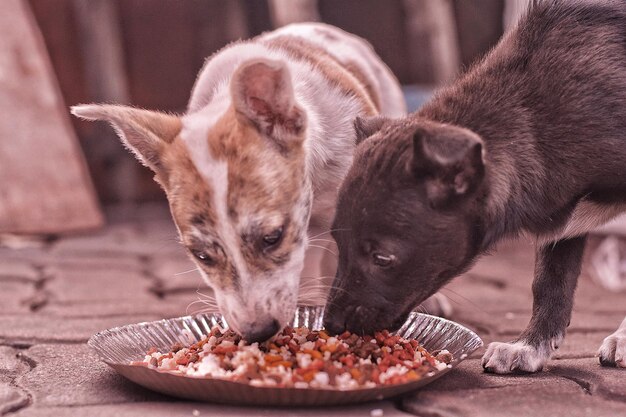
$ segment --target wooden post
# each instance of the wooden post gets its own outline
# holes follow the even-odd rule
[[[3,0],[0,4],[0,233],[41,234],[51,234],[99,227],[103,220],[79,145],[69,122],[69,115],[58,88],[42,39],[27,3],[22,0]]]
[[[458,73],[460,65],[460,56],[452,0],[403,0],[407,17],[405,22],[409,42],[408,51],[410,59],[415,65],[416,71],[419,66],[426,67],[430,66],[432,73],[432,80],[436,83],[440,84],[450,81]]]
[[[77,27],[81,42],[84,68],[87,88],[91,101],[100,102],[126,104],[130,102],[129,92],[121,33],[115,3],[109,0],[72,0],[77,20]],[[128,204],[134,201],[138,194],[138,165],[123,149],[110,127],[100,124],[94,131],[94,136],[86,139],[86,143],[99,162],[109,161],[108,176],[110,183],[107,188],[111,190],[108,194],[117,196],[122,203]]]
[[[521,17],[526,14],[533,0],[506,0],[503,18],[503,24],[505,31],[515,26]]]
[[[269,0],[270,13],[273,26],[278,27],[297,22],[316,21],[320,21],[320,18],[317,0]]]

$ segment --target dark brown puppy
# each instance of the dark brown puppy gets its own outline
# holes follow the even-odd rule
[[[485,369],[499,373],[540,370],[562,339],[568,325],[587,231],[626,209],[626,1],[546,1],[532,9],[516,28],[506,35],[491,53],[451,86],[439,92],[433,100],[417,113],[396,121],[380,118],[357,121],[356,128],[366,140],[358,147],[353,165],[341,189],[333,229],[340,253],[339,266],[329,301],[325,326],[336,332],[347,330],[368,332],[400,325],[411,310],[454,277],[468,269],[477,258],[504,237],[530,232],[539,239],[535,274],[533,315],[526,331],[513,343],[491,343],[482,361]],[[601,353],[603,362],[620,364],[626,352],[626,340],[607,339]]]

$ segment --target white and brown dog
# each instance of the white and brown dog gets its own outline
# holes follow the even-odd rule
[[[405,113],[404,99],[396,79],[366,41],[336,28],[321,24],[294,24],[249,40],[231,44],[212,56],[199,74],[186,113],[179,116],[115,105],[80,105],[72,108],[73,115],[90,120],[105,120],[111,123],[127,147],[156,174],[155,178],[165,191],[183,244],[189,251],[208,285],[214,290],[219,308],[231,326],[250,341],[263,340],[273,335],[290,320],[295,309],[300,280],[312,227],[326,232],[333,217],[337,189],[351,163],[356,136],[353,121],[356,116],[384,115],[398,118]]]

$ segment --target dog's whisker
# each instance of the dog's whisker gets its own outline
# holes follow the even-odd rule
[[[334,240],[324,239],[309,239],[308,241],[309,243],[320,242],[326,243],[335,244],[335,242]]]
[[[309,245],[309,247],[316,248],[320,249],[325,250],[332,254],[336,257],[338,257],[338,254],[326,247],[322,246],[313,245]]]
[[[485,314],[489,314],[488,312],[479,306],[471,300],[463,296],[447,287],[443,287],[439,290],[442,291],[444,290],[462,299],[470,305],[475,308],[479,311]],[[451,300],[452,300],[452,297],[447,297]],[[457,300],[456,302],[460,305],[461,305]]]
[[[329,230],[318,234],[314,236],[308,237],[311,239],[317,238],[317,237],[334,232],[343,231],[351,231],[351,229],[349,228],[346,228],[342,229],[329,229]]]
[[[190,273],[192,272],[199,271],[199,268],[195,268],[187,271],[179,272],[172,275],[177,276]]]

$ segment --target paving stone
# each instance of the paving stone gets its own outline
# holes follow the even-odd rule
[[[367,403],[353,406],[337,407],[294,408],[236,407],[186,402],[152,402],[111,405],[43,408],[33,407],[23,410],[15,414],[16,417],[108,417],[112,416],[127,417],[173,417],[246,417],[255,416],[278,417],[370,417],[373,410],[382,410],[384,417],[410,417],[414,415],[397,410],[390,401]]]
[[[6,383],[0,382],[0,415],[14,411],[25,406],[29,404],[29,398],[27,394],[23,391]]]
[[[590,358],[594,358],[603,340],[610,333],[604,332],[575,332],[567,334],[562,345],[553,354],[552,358],[555,359]]]
[[[464,276],[458,277],[440,291],[449,298],[454,308],[463,310],[468,309],[472,309],[487,312],[491,315],[493,312],[504,313],[512,311],[531,310],[532,306],[532,294],[530,285],[526,288],[511,287],[503,282],[503,287],[491,282],[485,281],[478,277],[472,274]]]
[[[78,319],[100,318],[122,316],[147,315],[159,318],[178,317],[186,314],[188,304],[194,299],[187,294],[187,300],[166,300],[153,296],[134,299],[124,299],[113,302],[104,300],[83,301],[69,302],[49,302],[39,311],[49,317],[59,318]]]
[[[144,262],[140,257],[132,255],[121,256],[118,254],[105,254],[100,255],[78,254],[65,254],[60,256],[56,256],[47,263],[46,273],[51,275],[56,269],[69,270],[75,270],[92,271],[96,270],[119,271],[127,272],[130,271],[141,271],[144,267]]]
[[[470,359],[465,360],[456,368],[446,375],[419,391],[441,391],[441,392],[472,389],[488,389],[505,386],[516,385],[546,384],[559,378],[543,372],[534,374],[522,375],[501,375],[485,373],[482,368],[480,359]],[[409,394],[407,398],[412,397]]]
[[[404,410],[420,416],[439,417],[504,416],[508,417],[521,416],[534,417],[538,415],[545,416],[587,416],[591,417],[604,416],[610,417],[626,414],[626,403],[606,401],[601,397],[590,395],[586,389],[572,380],[543,372],[539,374],[527,376],[492,376],[480,375],[475,379],[465,376],[453,386],[443,381],[439,386],[433,386],[420,391],[414,395],[403,399],[402,404]],[[485,380],[495,382],[492,386],[486,385]]]
[[[151,224],[156,222],[160,224],[168,225],[172,231],[176,231],[174,225],[167,203],[159,202],[153,203],[143,203],[140,205],[121,204],[108,206],[104,208],[108,225],[126,224],[130,223],[139,224]]]
[[[32,313],[27,315],[0,315],[0,342],[5,344],[20,343],[46,342],[50,341],[74,343],[87,341],[93,334],[109,328],[137,322],[156,320],[163,317],[148,314],[140,315],[99,318],[60,318],[38,313]]]
[[[607,312],[619,312],[626,317],[626,292],[612,292],[605,289],[600,286],[593,281],[586,268],[583,268],[584,271],[579,279],[575,299],[575,308],[580,311],[584,310],[598,313]]]
[[[487,311],[480,311],[469,308],[460,312],[454,312],[452,318],[469,327],[476,330],[481,336],[486,334],[499,335],[499,341],[511,339],[520,334],[526,327],[530,319],[531,315],[530,311],[524,312],[509,312],[505,313],[495,312],[495,314]],[[600,314],[588,311],[580,311],[574,310],[570,326],[568,328],[568,333],[585,332],[608,332],[607,335],[616,330],[621,322],[624,318],[624,313],[618,312],[608,312]]]
[[[552,374],[571,379],[587,389],[591,395],[600,396],[612,401],[621,401],[626,403],[626,370],[617,368],[600,366],[599,362],[597,358],[587,358],[574,360],[570,359],[552,361],[546,369]]]
[[[164,293],[181,292],[190,292],[194,293],[199,289],[202,291],[206,286],[200,274],[197,270],[197,266],[190,260],[186,257],[182,258],[159,258],[153,259],[147,267],[151,273],[158,281],[158,285],[155,289],[160,292]]]
[[[24,361],[20,360],[17,356],[20,350],[7,346],[0,346],[0,378],[4,378],[5,382],[10,380],[23,373],[31,369]]]
[[[126,271],[94,270],[90,271],[61,268],[52,268],[50,273],[52,278],[46,284],[45,289],[52,294],[50,299],[61,302],[85,301],[124,300],[153,299],[154,297],[149,290],[151,283],[143,274],[135,271]]]
[[[102,404],[152,400],[159,396],[128,381],[102,362],[98,358],[86,345],[64,345],[42,344],[32,347],[22,352],[23,356],[35,362],[36,366],[29,372],[16,379],[16,384],[30,392],[35,406],[68,406]]]
[[[169,256],[179,255],[182,251],[176,235],[171,233],[168,226],[164,223],[159,223],[153,228],[143,230],[139,224],[126,224],[112,225],[95,233],[64,238],[53,245],[51,251],[52,255],[63,256],[69,255],[74,256],[83,254],[91,256],[96,255],[114,256],[118,255],[123,256],[135,255],[140,256]]]
[[[517,241],[506,241],[499,245],[492,255],[482,257],[467,274],[476,275],[492,281],[492,282],[511,287],[524,288],[529,288],[532,282],[534,267],[534,245],[523,240]]]
[[[18,251],[3,249],[0,252],[0,286],[3,282],[15,280],[21,281],[36,282],[40,280],[40,272],[33,266],[33,262],[37,261],[38,257],[34,257],[30,260],[12,259]]]
[[[203,297],[196,293],[170,293],[172,294],[167,294],[163,297],[162,301],[168,304],[173,309],[178,309],[181,315],[197,314],[206,311],[213,312],[215,308],[202,302]],[[202,293],[206,295],[211,295],[212,293],[210,289],[206,288],[199,291]]]
[[[30,311],[27,300],[33,297],[35,290],[34,284],[24,281],[0,281],[0,314],[15,313],[26,313]]]

